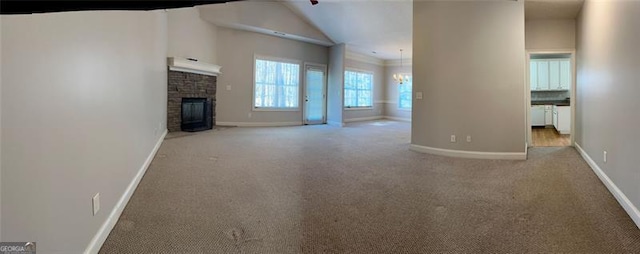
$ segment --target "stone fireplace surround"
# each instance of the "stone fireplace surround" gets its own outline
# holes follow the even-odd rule
[[[207,75],[185,72],[169,70],[168,75],[167,128],[169,132],[181,131],[181,114],[182,98],[206,98],[210,102],[212,115],[213,126],[215,126],[216,91],[217,77]]]

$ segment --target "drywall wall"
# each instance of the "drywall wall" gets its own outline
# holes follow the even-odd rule
[[[631,202],[638,212],[640,205],[640,176],[638,150],[640,150],[638,127],[640,123],[640,103],[637,97],[640,93],[638,65],[640,67],[640,52],[637,47],[640,43],[640,34],[637,29],[640,25],[640,1],[586,1],[577,22],[577,53],[576,126],[575,140]],[[606,164],[603,160],[603,151],[609,152]],[[640,220],[636,220],[636,224],[640,227]],[[636,219],[640,219],[640,214],[636,214]]]
[[[576,23],[574,19],[561,19],[557,20],[527,20],[525,23],[525,47],[529,50],[570,50],[575,49],[575,35]]]
[[[2,122],[2,70],[2,20],[0,17],[0,241],[3,241],[2,234],[2,180],[2,149],[1,151],[2,143],[2,132],[1,130]]]
[[[154,148],[165,128],[166,106],[166,86],[167,20],[165,11],[86,11],[42,14],[2,16],[2,93],[1,97],[2,171],[2,241],[37,241],[39,253],[83,253]],[[100,192],[100,212],[92,216],[92,197]]]
[[[174,56],[188,58],[194,58],[204,62],[212,63],[216,64],[216,33],[217,29],[215,25],[201,19],[200,14],[197,8],[193,7],[189,8],[183,8],[167,10],[168,28],[168,57]]]
[[[368,109],[346,109],[345,107],[343,114],[345,123],[346,122],[362,120],[366,120],[377,117],[383,117],[384,103],[383,99],[384,97],[384,66],[356,60],[347,57],[345,60],[345,70],[361,71],[370,72],[373,74],[373,107]]]
[[[262,123],[273,124],[302,124],[302,107],[295,111],[253,111],[253,86],[254,56],[258,55],[274,57],[300,61],[301,66],[306,62],[328,64],[328,48],[323,46],[256,33],[233,29],[218,27],[217,40],[217,46],[218,64],[224,68],[217,81],[217,95],[216,118],[217,124],[222,125],[229,123],[251,123],[258,124]],[[303,93],[301,88],[299,95],[301,102]],[[232,90],[226,90],[228,85]],[[303,73],[301,68],[301,79]]]
[[[385,81],[385,96],[384,100],[385,104],[384,112],[385,116],[393,119],[400,120],[411,121],[411,110],[401,109],[398,108],[399,98],[399,84],[393,79],[393,75],[398,73],[410,75],[412,74],[412,67],[410,63],[402,66],[398,65],[389,65],[385,66],[384,83]]]
[[[413,44],[413,63],[414,93],[422,92],[425,98],[421,100],[414,100],[412,115],[412,145],[443,149],[500,153],[524,153],[525,147],[525,74],[524,1],[414,1]],[[450,134],[459,136],[457,143],[450,143]],[[464,140],[467,135],[471,135],[473,142],[468,143]]]
[[[330,124],[342,126],[344,122],[343,119],[343,107],[344,103],[343,92],[346,49],[346,44],[338,44],[330,47],[329,52],[328,78],[327,97],[327,123]]]

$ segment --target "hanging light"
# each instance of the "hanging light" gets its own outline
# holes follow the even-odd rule
[[[401,85],[402,83],[408,78],[399,73],[395,73],[397,74],[393,74],[393,78],[395,81],[396,82]],[[402,54],[403,50],[401,48],[400,51],[400,56],[401,54],[400,61],[400,67],[402,67]]]

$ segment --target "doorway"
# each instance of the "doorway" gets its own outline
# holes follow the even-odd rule
[[[318,124],[322,124],[326,123],[326,65],[310,64],[305,64],[305,82],[304,105],[304,125]]]
[[[573,136],[572,138],[575,107],[575,61],[574,52],[527,52],[528,84],[527,88],[528,100],[528,121],[527,130],[529,146],[537,147],[560,146],[573,146]]]

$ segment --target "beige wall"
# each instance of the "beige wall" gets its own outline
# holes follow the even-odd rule
[[[302,107],[296,111],[253,111],[253,82],[254,54],[296,60],[302,63],[307,62],[322,64],[328,64],[328,51],[327,47],[250,32],[219,27],[217,34],[217,46],[218,64],[223,67],[222,72],[217,81],[217,93],[216,120],[217,124],[234,123],[302,123]],[[231,90],[226,90],[226,86],[231,86]],[[300,93],[300,101],[303,94],[301,88]]]
[[[362,120],[373,117],[382,117],[384,106],[383,100],[384,96],[384,66],[360,61],[348,58],[345,59],[345,70],[350,70],[370,72],[373,73],[373,79],[374,83],[373,92],[373,108],[369,109],[344,109],[343,113],[345,122],[357,120]]]
[[[151,152],[165,129],[166,103],[166,83],[167,23],[165,11],[117,11],[101,12],[88,11],[44,14],[2,16],[2,93],[1,97],[2,207],[2,241],[37,241],[39,253],[80,253],[84,251]],[[97,192],[101,197],[101,208],[97,216],[92,215],[91,199]]]
[[[200,18],[198,9],[193,7],[189,8],[184,8],[167,10],[168,28],[168,51],[167,56],[174,57],[194,58],[204,62],[212,63],[216,64],[216,33],[217,29],[215,25],[205,21]]]
[[[338,125],[343,125],[343,111],[344,99],[343,95],[344,83],[344,77],[346,50],[346,44],[337,44],[329,48],[328,84],[327,91],[327,123]]]
[[[488,1],[470,2],[444,1],[421,2],[415,1],[414,5],[413,40],[413,62],[414,92],[424,92],[424,100],[414,100],[412,115],[412,144],[429,147],[456,150],[491,152],[523,153],[525,149],[525,74],[524,1]],[[458,143],[449,142],[451,134],[458,135]],[[466,135],[471,135],[474,142],[468,143],[463,140]]]
[[[526,41],[525,45],[527,50],[570,50],[575,49],[575,34],[576,24],[574,19],[562,19],[560,20],[527,20],[525,23],[525,35]]]
[[[399,89],[399,85],[393,78],[393,74],[399,73],[408,74],[410,75],[412,72],[412,65],[403,65],[402,67],[398,65],[385,66],[384,83],[385,81],[385,105],[384,112],[385,116],[392,117],[395,119],[411,120],[411,110],[398,109],[399,94],[398,96]]]
[[[578,19],[577,48],[577,85],[576,130],[575,137],[576,141],[632,203],[636,208],[640,208],[640,171],[638,167],[640,160],[638,155],[640,136],[637,129],[640,124],[640,103],[638,99],[640,93],[638,65],[640,67],[640,52],[637,47],[640,43],[640,1],[586,1]],[[606,149],[608,153],[608,162],[603,162],[603,153]],[[635,222],[640,226],[640,221]]]

